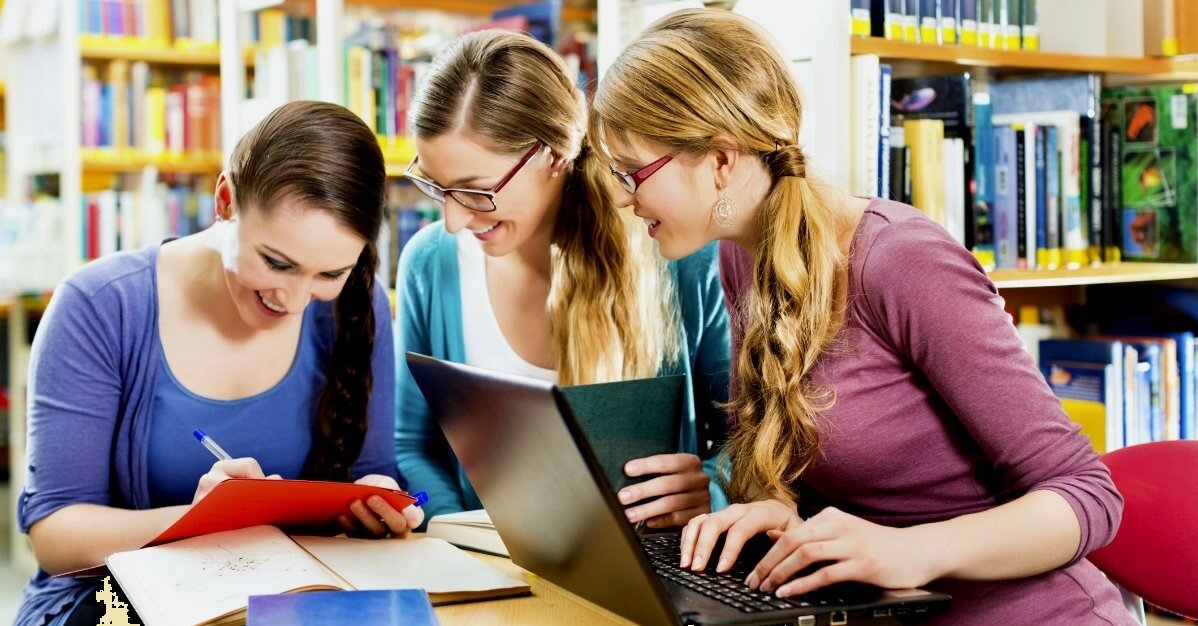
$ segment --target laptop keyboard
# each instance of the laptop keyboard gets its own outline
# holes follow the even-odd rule
[[[644,535],[640,537],[643,548],[657,574],[661,577],[693,591],[721,602],[746,613],[826,606],[841,606],[870,600],[877,597],[877,588],[856,584],[831,586],[808,594],[781,599],[772,594],[751,590],[744,581],[764,552],[754,558],[744,553],[727,573],[716,573],[713,565],[700,572],[680,567],[680,535],[676,533]]]

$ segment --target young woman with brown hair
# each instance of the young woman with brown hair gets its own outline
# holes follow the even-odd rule
[[[683,373],[691,377],[677,453],[635,460],[625,467],[627,475],[661,475],[620,491],[621,502],[631,505],[654,496],[663,497],[627,508],[628,519],[658,527],[680,524],[720,503],[723,493],[708,491],[714,468],[706,442],[721,440],[726,416],[712,404],[726,399],[728,337],[713,245],[673,264],[662,261],[638,224],[612,200],[614,182],[585,144],[587,104],[562,60],[549,48],[525,35],[492,30],[464,35],[439,54],[414,99],[411,112],[418,156],[407,172],[411,181],[443,207],[445,219],[422,230],[408,243],[400,259],[397,355],[412,351],[459,362],[556,381],[563,386]],[[413,487],[429,492],[428,515],[480,508],[482,504],[459,466],[406,367],[398,367],[397,441],[399,470]]]
[[[728,570],[747,538],[764,531],[777,541],[746,580],[749,586],[788,597],[848,579],[894,588],[929,586],[953,594],[953,606],[936,624],[1131,624],[1117,591],[1084,556],[1113,538],[1123,504],[1103,464],[1066,415],[1022,345],[993,284],[976,260],[940,227],[912,207],[880,199],[853,198],[812,177],[798,140],[803,106],[788,65],[759,26],[726,10],[691,10],[672,14],[651,25],[608,69],[594,98],[591,132],[625,190],[616,200],[646,220],[665,257],[678,258],[720,239],[721,273],[732,322],[735,365],[729,411],[732,431],[725,450],[731,469],[729,496],[736,503],[717,513],[695,517],[682,532],[682,566]],[[713,554],[717,537],[727,534],[723,550]]]
[[[392,429],[394,359],[388,300],[375,281],[375,242],[382,219],[384,164],[374,135],[342,106],[303,101],[278,108],[240,140],[215,188],[217,224],[204,232],[101,259],[69,275],[58,287],[35,338],[30,365],[29,480],[20,498],[19,527],[30,535],[40,569],[27,588],[16,624],[97,623],[94,580],[50,576],[100,563],[110,554],[143,546],[225,478],[274,476],[349,481],[397,488]],[[397,512],[385,502],[353,502],[340,521],[347,531],[369,536],[403,535],[423,518],[416,506]],[[200,427],[237,459],[212,463],[212,454],[192,438]]]

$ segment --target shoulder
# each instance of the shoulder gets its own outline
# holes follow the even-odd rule
[[[440,252],[456,245],[454,238],[444,228],[443,221],[438,220],[420,229],[404,246],[400,256],[400,283],[414,277],[427,276],[426,270],[435,264]]]
[[[156,262],[159,245],[155,244],[138,250],[121,252],[98,259],[76,270],[63,279],[61,285],[68,286],[89,297],[94,298],[107,291],[117,292],[147,299],[152,293],[152,287],[156,278]]]
[[[975,257],[938,224],[913,207],[883,200],[875,200],[865,214],[854,241],[850,259],[852,288],[875,307],[905,306],[919,308],[923,305],[939,307],[933,303],[948,299],[959,303],[963,299],[979,298],[992,301],[998,293],[991,280]]]
[[[911,206],[886,200],[875,199],[864,214],[854,239],[849,263],[863,286],[868,287],[884,281],[916,279],[919,283],[932,279],[928,271],[956,267],[985,277],[985,272],[969,252],[942,227],[917,209]]]
[[[680,290],[689,286],[696,285],[706,285],[718,279],[719,265],[719,246],[715,243],[710,243],[690,255],[677,260],[670,263],[676,272]]]

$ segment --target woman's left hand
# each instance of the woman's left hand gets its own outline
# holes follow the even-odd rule
[[[930,558],[933,548],[921,542],[910,529],[895,528],[879,525],[830,507],[786,531],[769,530],[768,535],[776,542],[754,569],[745,582],[752,588],[784,597],[803,594],[838,582],[857,581],[892,589],[917,588],[939,577]],[[823,567],[803,577],[793,577],[812,563],[826,563]]]
[[[366,501],[356,500],[350,504],[351,515],[342,515],[337,519],[345,532],[351,536],[378,537],[392,536],[398,538],[405,538],[412,528],[418,527],[425,517],[421,508],[415,505],[407,506],[399,512],[379,496],[370,496]],[[387,476],[372,474],[361,478],[354,483],[396,490],[400,489],[395,480]]]
[[[702,468],[701,461],[693,454],[677,453],[656,455],[631,461],[625,465],[625,473],[631,477],[658,474],[655,478],[622,488],[618,494],[621,504],[630,505],[648,498],[657,496],[657,500],[625,509],[629,522],[645,521],[650,528],[660,528],[685,525],[691,518],[711,511],[710,495],[708,488],[710,480]]]

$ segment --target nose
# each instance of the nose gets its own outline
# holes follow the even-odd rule
[[[455,201],[452,197],[447,197],[443,207],[443,216],[446,230],[451,234],[455,234],[467,226],[474,216],[475,211],[467,208]]]
[[[617,183],[614,187],[614,197],[613,199],[618,207],[634,207],[636,203],[635,195],[627,191],[622,184]]]
[[[295,276],[291,284],[285,288],[275,290],[277,301],[284,305],[289,314],[302,313],[310,302],[316,298],[313,290],[314,280],[312,276]]]

